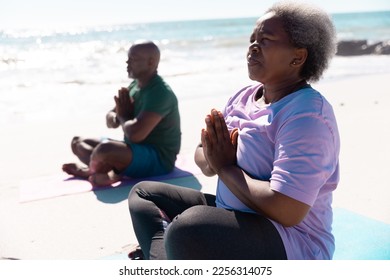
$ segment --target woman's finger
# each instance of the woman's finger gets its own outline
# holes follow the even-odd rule
[[[207,115],[205,119],[207,134],[207,135],[209,142],[213,143],[217,143],[217,138],[214,127],[213,119],[211,115]]]
[[[230,134],[226,123],[223,115],[222,112],[218,111],[218,115],[221,123],[221,127],[223,135],[224,140],[230,139]]]
[[[217,141],[220,143],[227,141],[230,137],[229,132],[226,125],[224,118],[221,112],[214,109],[213,109],[211,113],[213,117],[214,123],[214,127]]]
[[[207,157],[208,154],[211,149],[211,145],[212,145],[210,141],[208,133],[206,129],[202,129],[201,134],[201,141],[203,148],[205,156]]]

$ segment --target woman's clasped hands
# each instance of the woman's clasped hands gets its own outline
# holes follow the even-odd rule
[[[235,165],[236,163],[237,132],[236,128],[230,133],[227,127],[223,114],[215,109],[212,109],[210,114],[206,116],[205,120],[206,128],[202,129],[201,138],[205,159],[206,159],[210,168],[217,174],[225,167]]]

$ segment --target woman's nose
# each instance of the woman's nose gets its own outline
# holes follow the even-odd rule
[[[253,42],[249,47],[249,52],[252,53],[256,53],[260,50],[259,49],[257,42]]]

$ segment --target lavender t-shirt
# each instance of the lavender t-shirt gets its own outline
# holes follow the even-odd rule
[[[229,129],[238,128],[237,164],[251,176],[258,179],[270,181],[271,189],[311,206],[310,210],[302,222],[292,227],[285,227],[278,223],[271,220],[280,234],[285,247],[288,259],[331,259],[334,252],[334,238],[331,231],[332,217],[332,191],[336,189],[339,179],[339,159],[340,140],[336,120],[331,106],[321,94],[310,87],[299,90],[272,104],[265,104],[255,100],[255,94],[263,85],[260,84],[244,88],[229,100],[223,112]],[[248,212],[255,212],[240,201],[226,186],[222,181],[218,179],[216,203],[218,207]]]

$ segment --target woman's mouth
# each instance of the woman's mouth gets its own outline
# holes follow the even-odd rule
[[[249,55],[248,57],[247,55],[247,62],[248,66],[252,66],[254,65],[261,64],[261,62],[257,59]]]

